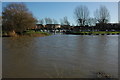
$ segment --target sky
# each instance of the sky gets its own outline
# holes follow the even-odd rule
[[[60,18],[61,19],[66,16],[67,16],[68,19],[71,24],[72,26],[72,24],[76,24],[75,19],[74,11],[77,6],[83,5],[87,6],[90,12],[90,17],[94,17],[94,11],[100,7],[102,5],[106,6],[108,10],[110,13],[110,22],[116,23],[117,21],[118,23],[118,2],[21,2],[24,3],[26,5],[30,12],[32,12],[34,16],[35,17],[39,20],[40,19],[44,19],[42,18],[48,17],[54,19],[55,19],[59,22],[60,22]],[[4,7],[12,2],[2,2],[2,7]]]
[[[15,1],[20,2],[116,2],[120,1],[120,0],[0,0],[3,2],[17,2]]]
[[[119,23],[120,21],[120,2],[119,0],[118,7],[118,15],[119,13],[118,18]]]

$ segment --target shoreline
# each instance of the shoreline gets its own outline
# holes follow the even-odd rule
[[[120,35],[120,32],[111,32],[101,31],[89,32],[85,31],[87,32],[65,32],[65,34],[80,35]]]
[[[41,32],[34,32],[30,33],[32,32],[28,33],[18,34],[17,33],[11,34],[2,34],[2,37],[39,37],[50,36],[52,34],[47,33],[43,32],[45,33]]]

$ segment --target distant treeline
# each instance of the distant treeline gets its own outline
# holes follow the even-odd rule
[[[73,31],[120,31],[120,24],[118,23],[98,23],[94,26],[88,26],[90,25],[81,26],[73,26],[67,25],[53,24],[41,25],[43,24],[36,24],[36,27],[32,27],[31,29],[38,30],[60,30]]]
[[[28,9],[25,4],[21,3],[10,3],[12,4],[8,4],[7,6],[3,8],[2,13],[2,31],[6,33],[12,32],[14,33],[18,33],[22,34],[25,31],[29,29],[33,29],[51,30],[56,29],[60,30],[62,29],[66,30],[81,31],[89,31],[93,30],[100,31],[119,31],[120,29],[120,25],[118,24],[111,24],[107,23],[110,21],[110,15],[108,9],[104,6],[100,6],[94,13],[94,18],[91,18],[89,14],[90,13],[88,8],[85,6],[81,5],[75,8],[74,13],[74,15],[77,25],[71,24],[66,16],[62,19],[60,20],[60,24],[58,24],[58,21],[54,19],[49,18],[45,18],[43,19],[37,20],[33,15]]]

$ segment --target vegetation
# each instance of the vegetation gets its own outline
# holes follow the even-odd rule
[[[28,30],[23,33],[25,35],[23,36],[27,36],[38,37],[47,36],[51,35],[51,34],[44,32],[36,31],[32,30]]]
[[[22,34],[22,32],[36,25],[36,20],[31,13],[30,13],[25,5],[20,3],[14,3],[10,4],[3,8],[2,17],[3,19],[2,24],[2,28],[3,32],[9,33],[10,32]]]
[[[75,8],[75,12],[74,12],[76,20],[79,26],[85,26],[85,24],[89,17],[89,11],[87,7],[85,6],[81,6],[83,5],[79,6]]]
[[[100,23],[107,23],[109,21],[110,17],[110,15],[108,9],[104,6],[100,6],[100,8],[98,9],[96,9],[95,14],[94,13],[96,20]]]
[[[70,25],[70,22],[69,22],[67,17],[66,16],[62,19],[61,20],[61,25]]]
[[[79,32],[69,32],[69,34],[120,34],[120,32],[118,31],[83,31]]]
[[[89,9],[85,6],[81,5],[81,6],[76,7],[74,12],[76,20],[76,21],[80,27],[81,26],[90,25],[88,26],[94,25],[98,22],[99,23],[105,23],[109,22],[110,18],[110,15],[108,9],[104,6],[100,6],[100,8],[98,9],[96,9],[95,13],[94,11],[94,16],[96,17],[92,18],[89,16]]]
[[[25,34],[35,34],[33,33],[37,34],[41,34],[50,35],[49,33],[37,31],[32,30],[28,30],[23,33]]]
[[[85,6],[81,5],[81,6],[76,7],[74,11],[75,17],[77,24],[76,26],[70,26],[70,23],[67,17],[66,16],[62,18],[60,22],[61,24],[59,28],[58,29],[59,24],[58,23],[57,20],[49,18],[46,17],[46,18],[38,20],[38,21],[34,18],[31,12],[30,13],[28,9],[24,4],[18,3],[12,3],[3,8],[2,17],[2,19],[0,16],[0,21],[2,21],[2,31],[4,36],[9,36],[26,35],[31,35],[33,34],[38,35],[38,33],[44,35],[42,34],[47,35],[49,34],[45,32],[37,32],[40,31],[40,30],[47,31],[55,32],[55,30],[63,30],[63,32],[66,31],[70,31],[70,33],[73,33],[78,34],[78,33],[82,34],[86,33],[93,34],[101,34],[118,33],[119,29],[118,26],[117,26],[110,24],[110,28],[109,25],[106,23],[108,23],[110,19],[110,15],[108,9],[104,6],[100,6],[98,10],[97,8],[94,14],[95,17],[93,18],[89,16],[89,9]],[[58,24],[58,25],[57,27],[53,24]],[[31,29],[35,29],[32,32]],[[35,24],[38,22],[39,22],[39,24]],[[37,31],[36,32],[35,30],[39,30]],[[112,31],[113,29],[114,31],[114,32]],[[94,30],[93,32],[91,31]],[[74,25],[73,23],[72,25]],[[115,32],[116,30],[117,32]],[[45,24],[47,25],[44,25]]]
[[[28,30],[24,31],[21,35],[16,34],[12,36],[13,35],[9,35],[5,32],[4,31],[2,35],[4,36],[2,37],[13,37],[18,36],[16,37],[25,36],[38,37],[46,36],[50,36],[51,34],[46,32],[42,32],[33,30]],[[10,34],[10,33],[9,32],[9,34]]]
[[[3,11],[2,15],[3,14],[2,18],[3,18],[2,24],[3,22],[2,28],[3,32],[3,36],[22,36],[20,35],[25,36],[44,36],[49,35],[48,33],[44,32],[36,32],[33,30],[28,30],[26,29],[30,29],[35,26],[36,26],[36,23],[37,21],[33,16],[28,10],[26,6],[23,4],[17,3],[14,3],[10,4],[5,7],[4,7]]]

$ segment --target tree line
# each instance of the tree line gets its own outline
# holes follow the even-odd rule
[[[97,23],[108,23],[110,20],[110,14],[108,10],[105,6],[101,5],[98,10],[97,8],[96,11],[94,13],[94,18],[90,17],[89,13],[90,15],[90,12],[87,6],[85,6],[81,5],[81,6],[76,7],[74,11],[75,18],[77,23],[77,25],[82,26],[88,25],[91,26],[95,25]],[[58,24],[58,21],[54,19],[48,18],[43,19],[39,20],[39,23],[42,24]],[[70,23],[66,15],[65,17],[62,17],[64,18],[60,20],[60,24],[63,25],[70,25]]]
[[[89,14],[90,14],[88,7],[81,5],[83,6],[79,6],[75,8],[75,12],[74,12],[76,20],[79,26],[83,26],[88,25],[90,26],[95,24],[98,23],[105,23],[109,22],[110,18],[110,15],[108,10],[105,6],[101,5],[98,10],[97,8],[96,11],[94,13],[94,18],[91,18]]]
[[[49,16],[47,19],[47,17],[43,19],[40,19],[38,20],[38,24],[43,24],[41,25],[50,24],[59,24],[59,22],[57,20],[49,18]],[[60,24],[63,25],[70,25],[70,23],[66,15],[65,17],[62,18],[64,19],[60,19]]]
[[[40,20],[37,20],[28,9],[25,4],[21,3],[13,3],[11,4],[10,4],[3,8],[2,15],[2,30],[5,32],[13,31],[21,33],[26,30],[32,28],[30,27],[36,26],[36,23],[39,22],[41,24],[58,24],[58,21],[54,19],[49,18],[45,18]],[[110,15],[108,9],[104,6],[100,6],[98,10],[97,8],[96,11],[94,13],[94,18],[91,18],[90,16],[90,12],[87,6],[81,5],[77,7],[76,7],[74,11],[75,18],[78,26],[83,26],[87,25],[91,26],[96,24],[97,23],[108,23],[110,19]],[[65,16],[64,18],[60,20],[60,24],[63,25],[70,25],[70,23],[67,17]]]

